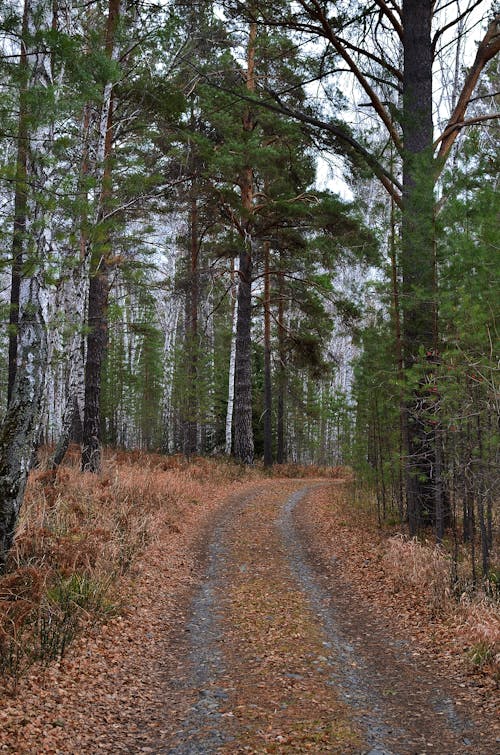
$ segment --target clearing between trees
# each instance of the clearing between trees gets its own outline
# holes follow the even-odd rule
[[[474,666],[465,651],[477,647],[479,626],[467,625],[473,612],[445,607],[436,584],[426,583],[425,558],[420,560],[420,590],[406,568],[415,570],[422,547],[378,530],[367,514],[351,506],[347,473],[329,471],[338,478],[263,477],[258,471],[200,461],[195,464],[143,456],[118,463],[116,457],[107,460],[107,477],[86,477],[87,495],[104,508],[101,532],[94,533],[93,578],[97,582],[100,556],[110,564],[109,548],[119,519],[116,508],[127,518],[129,549],[136,533],[135,553],[107,589],[108,612],[102,610],[99,622],[87,620],[86,629],[58,661],[28,664],[2,688],[0,751],[14,753],[207,753],[385,753],[496,754],[500,749],[498,694],[494,662]],[[39,582],[49,585],[56,558],[74,562],[72,575],[85,572],[81,560],[91,543],[75,523],[82,514],[74,511],[85,492],[76,472],[67,467],[60,484],[39,474],[31,482],[26,517],[17,540],[18,570],[1,578],[2,599],[14,594],[13,574],[33,590],[34,577],[26,565],[35,530],[45,532],[46,572],[37,564]],[[50,537],[49,525],[62,501],[75,520],[63,530],[59,512],[59,535]],[[484,608],[481,621],[494,631],[494,610]],[[139,544],[134,523],[138,508],[145,524]],[[5,667],[6,621],[1,634]],[[304,474],[305,470],[284,468],[283,472]],[[25,588],[24,602],[34,601]]]

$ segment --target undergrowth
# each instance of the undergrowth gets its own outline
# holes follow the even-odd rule
[[[426,607],[431,619],[439,616],[453,626],[456,633],[462,638],[468,659],[473,666],[488,672],[500,682],[500,595],[498,589],[498,572],[493,569],[482,581],[472,582],[465,544],[461,549],[451,543],[436,544],[429,539],[410,538],[400,531],[402,526],[392,524],[383,529],[382,552],[381,556],[388,582],[388,589],[397,594],[409,589]],[[359,495],[359,489],[349,498],[349,518],[358,519],[362,526],[377,526],[377,519],[373,504],[367,495]]]
[[[212,487],[249,479],[259,473],[225,460],[187,459],[180,456],[169,457],[141,452],[106,452],[101,475],[82,474],[79,469],[79,450],[73,447],[57,474],[43,469],[35,470],[30,476],[14,546],[9,557],[6,573],[0,576],[0,673],[15,683],[35,663],[45,663],[62,658],[73,640],[84,628],[101,621],[120,609],[120,578],[128,572],[137,557],[163,527],[177,533],[184,509],[202,502],[209,483]]]

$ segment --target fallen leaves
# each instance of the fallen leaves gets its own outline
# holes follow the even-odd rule
[[[149,512],[155,511],[155,533],[148,545],[145,541],[142,555],[132,562],[117,586],[122,612],[107,619],[103,625],[88,626],[85,635],[76,640],[62,661],[49,664],[46,668],[34,665],[14,688],[7,684],[0,688],[0,751],[20,755],[51,753],[68,754],[134,752],[151,746],[147,740],[152,736],[161,740],[167,736],[168,700],[162,696],[168,671],[176,665],[175,650],[170,643],[172,627],[181,632],[190,592],[195,583],[203,534],[209,522],[231,492],[243,490],[252,483],[243,479],[239,468],[232,471],[228,465],[206,465],[192,477],[188,465],[180,465],[163,471],[164,457],[140,457],[132,464],[130,454],[111,460],[110,478],[105,488],[118,496],[115,520],[130,528],[121,517],[123,499],[141,500]],[[93,485],[99,486],[99,481],[70,470],[62,470],[66,494],[61,502],[71,517],[88,516],[85,507]],[[31,512],[29,500],[27,513],[35,518],[43,516],[43,505]],[[27,530],[24,524],[20,534],[27,548]],[[195,497],[203,502],[195,507],[191,502]],[[114,516],[113,511],[105,511],[107,518]],[[50,516],[60,516],[52,508]]]
[[[327,575],[341,574],[345,587],[352,595],[352,600],[372,612],[379,622],[386,624],[388,633],[412,644],[414,658],[422,665],[443,671],[448,678],[464,691],[464,704],[469,705],[479,721],[482,714],[496,713],[485,727],[497,732],[500,738],[498,680],[486,673],[489,669],[473,669],[467,657],[471,640],[464,642],[464,624],[459,605],[456,610],[436,611],[424,588],[418,589],[412,580],[395,579],[390,567],[391,558],[385,557],[395,542],[390,536],[379,529],[367,513],[356,509],[349,502],[340,484],[314,492],[301,502],[296,512],[296,523],[313,556]],[[426,578],[432,586],[432,575],[426,571]],[[477,621],[473,631],[479,630]],[[337,527],[340,520],[343,524],[342,528]]]

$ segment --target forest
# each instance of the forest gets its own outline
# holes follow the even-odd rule
[[[0,431],[0,750],[9,752],[330,753],[393,752],[496,753],[500,737],[493,705],[500,678],[498,448],[498,387],[500,7],[489,0],[89,0],[0,0],[0,232],[1,244]],[[466,708],[475,726],[459,720]],[[333,684],[324,680],[339,665]]]
[[[15,536],[30,470],[43,462],[55,475],[72,442],[81,446],[81,472],[100,475],[104,448],[194,457],[232,457],[242,465],[272,468],[286,463],[346,467],[355,475],[354,495],[370,503],[380,524],[399,524],[411,537],[424,535],[451,547],[456,564],[466,557],[469,583],[498,596],[498,371],[498,176],[500,15],[494,4],[484,0],[333,2],[316,0],[249,2],[113,0],[82,3],[65,0],[0,1],[2,100],[0,108],[2,281],[0,348],[0,564],[5,565]]]

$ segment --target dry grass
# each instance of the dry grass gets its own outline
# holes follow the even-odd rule
[[[317,478],[328,479],[345,479],[350,475],[350,471],[344,467],[330,467],[315,465],[306,465],[295,463],[285,463],[287,464],[275,465],[267,473],[274,477],[283,477],[291,479],[313,479]]]
[[[409,539],[402,535],[397,535],[387,540],[384,561],[396,592],[409,586],[424,593],[427,601],[433,612],[442,611],[448,604],[451,594],[450,586],[451,560],[442,547],[420,542],[415,538]]]
[[[500,607],[485,599],[473,599],[467,598],[461,602],[460,606],[455,610],[455,619],[458,629],[469,648],[468,657],[471,664],[490,674],[499,684],[500,680]]]
[[[185,510],[203,501],[207,489],[249,479],[259,473],[222,460],[193,459],[188,462],[182,457],[169,457],[139,452],[106,452],[102,474],[96,475],[79,473],[79,450],[75,448],[69,452],[65,465],[56,472],[34,471],[30,477],[14,546],[10,555],[7,573],[0,578],[0,670],[16,680],[36,661],[46,662],[62,656],[71,640],[86,624],[101,620],[119,607],[119,581],[148,543],[164,530],[177,531]]]
[[[468,648],[468,657],[472,664],[487,671],[500,681],[500,605],[479,591],[475,592],[464,592],[457,603],[456,592],[452,589],[453,577],[453,567],[451,555],[441,546],[422,542],[399,535],[387,540],[385,545],[384,562],[395,593],[408,588],[420,595],[430,610],[431,616],[439,615],[451,623]]]

